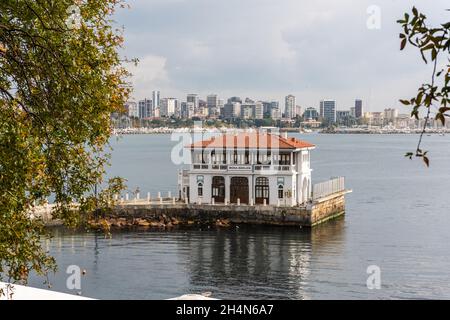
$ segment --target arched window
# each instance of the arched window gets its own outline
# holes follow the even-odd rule
[[[280,184],[278,187],[278,197],[279,199],[283,199],[284,195],[284,190],[283,185]]]
[[[198,196],[203,196],[203,183],[198,183]]]

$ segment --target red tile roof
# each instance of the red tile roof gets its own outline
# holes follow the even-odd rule
[[[234,148],[242,149],[246,148],[253,149],[292,149],[290,150],[305,148],[312,148],[316,145],[291,137],[286,139],[278,135],[267,133],[259,133],[254,132],[250,133],[240,133],[236,135],[224,135],[206,140],[196,142],[188,146],[190,148],[208,148],[212,149],[227,148],[231,149]]]

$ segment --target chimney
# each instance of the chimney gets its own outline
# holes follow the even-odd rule
[[[283,131],[285,132],[282,132],[282,136],[284,139],[288,139],[288,135],[287,131]]]

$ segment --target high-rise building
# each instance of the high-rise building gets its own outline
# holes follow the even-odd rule
[[[293,117],[297,117],[295,116],[300,115],[302,114],[302,110],[301,106],[297,105],[296,105],[295,109],[295,113],[294,113]]]
[[[139,101],[138,106],[138,115],[140,119],[143,119],[148,118],[153,116],[152,112],[153,106],[152,107],[153,103],[152,100],[146,99]]]
[[[356,99],[355,102],[355,117],[358,118],[362,118],[363,116],[363,111],[362,100],[360,99]]]
[[[342,125],[348,125],[350,117],[350,111],[348,110],[337,110],[336,113],[336,122]]]
[[[203,100],[199,100],[198,102],[197,115],[204,117],[208,116],[208,113],[207,102]]]
[[[309,108],[306,108],[304,113],[303,114],[303,118],[306,120],[318,120],[319,116],[318,110],[312,107],[307,107]]]
[[[188,119],[193,117],[195,113],[194,110],[194,103],[188,102],[182,102],[181,105],[180,109],[181,117],[184,118]]]
[[[238,103],[242,104],[242,99],[239,97],[232,97],[228,99],[228,103],[238,102]]]
[[[153,91],[152,95],[153,109],[160,108],[160,91]]]
[[[218,115],[220,109],[219,108],[219,100],[217,95],[216,94],[212,94],[207,96],[207,103],[208,113],[211,117],[212,116]]]
[[[326,122],[331,123],[335,123],[336,121],[336,101],[334,100],[323,100],[321,101],[320,102],[320,115]]]
[[[387,108],[389,109],[384,109],[384,119],[386,123],[395,123],[396,119],[398,116],[398,110],[393,108]]]
[[[255,103],[254,104],[254,112],[253,112],[255,120],[256,119],[262,119],[264,118],[263,109],[263,103],[259,101]]]
[[[264,117],[269,117],[271,116],[271,112],[272,106],[271,102],[264,101],[263,103],[262,101],[263,109],[263,113]]]
[[[224,105],[223,112],[222,116],[226,119],[233,119],[239,117],[241,113],[241,103],[239,102],[228,102],[228,103]]]
[[[125,107],[128,111],[128,115],[129,117],[133,117],[137,118],[139,117],[139,113],[138,104],[135,102],[127,102]]]
[[[185,100],[189,103],[193,103],[194,105],[194,112],[197,113],[199,108],[199,98],[197,94],[188,94],[187,96],[187,100]]]
[[[281,118],[281,112],[279,108],[272,108],[271,111],[271,115],[270,115],[273,120],[280,120]]]
[[[176,98],[163,98],[165,99],[161,99],[160,114],[161,117],[169,117],[174,116],[177,108],[177,102],[178,102]]]
[[[250,119],[254,118],[254,113],[255,107],[254,103],[243,103],[241,106],[241,117],[244,119]]]
[[[285,97],[285,117],[290,119],[294,117],[295,117],[296,98],[292,95],[289,95]]]

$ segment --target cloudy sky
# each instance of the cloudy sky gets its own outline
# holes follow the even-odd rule
[[[140,62],[137,68],[132,68],[135,100],[151,96],[151,90],[159,89],[163,97],[175,97],[185,100],[186,93],[197,93],[203,96],[213,92],[225,99],[234,95],[261,100],[279,100],[284,107],[284,95],[295,94],[298,104],[304,107],[317,107],[321,99],[337,99],[338,109],[348,109],[356,98],[363,98],[365,111],[375,111],[390,107],[402,108],[397,99],[412,96],[419,85],[430,76],[430,67],[422,63],[419,53],[411,49],[400,53],[398,35],[400,28],[396,21],[414,5],[429,16],[431,23],[442,23],[450,20],[450,13],[444,10],[450,6],[447,0],[420,0],[416,1],[398,0],[210,0],[128,0],[132,8],[119,10],[115,18],[117,23],[125,27],[125,41],[124,56],[138,58]]]

